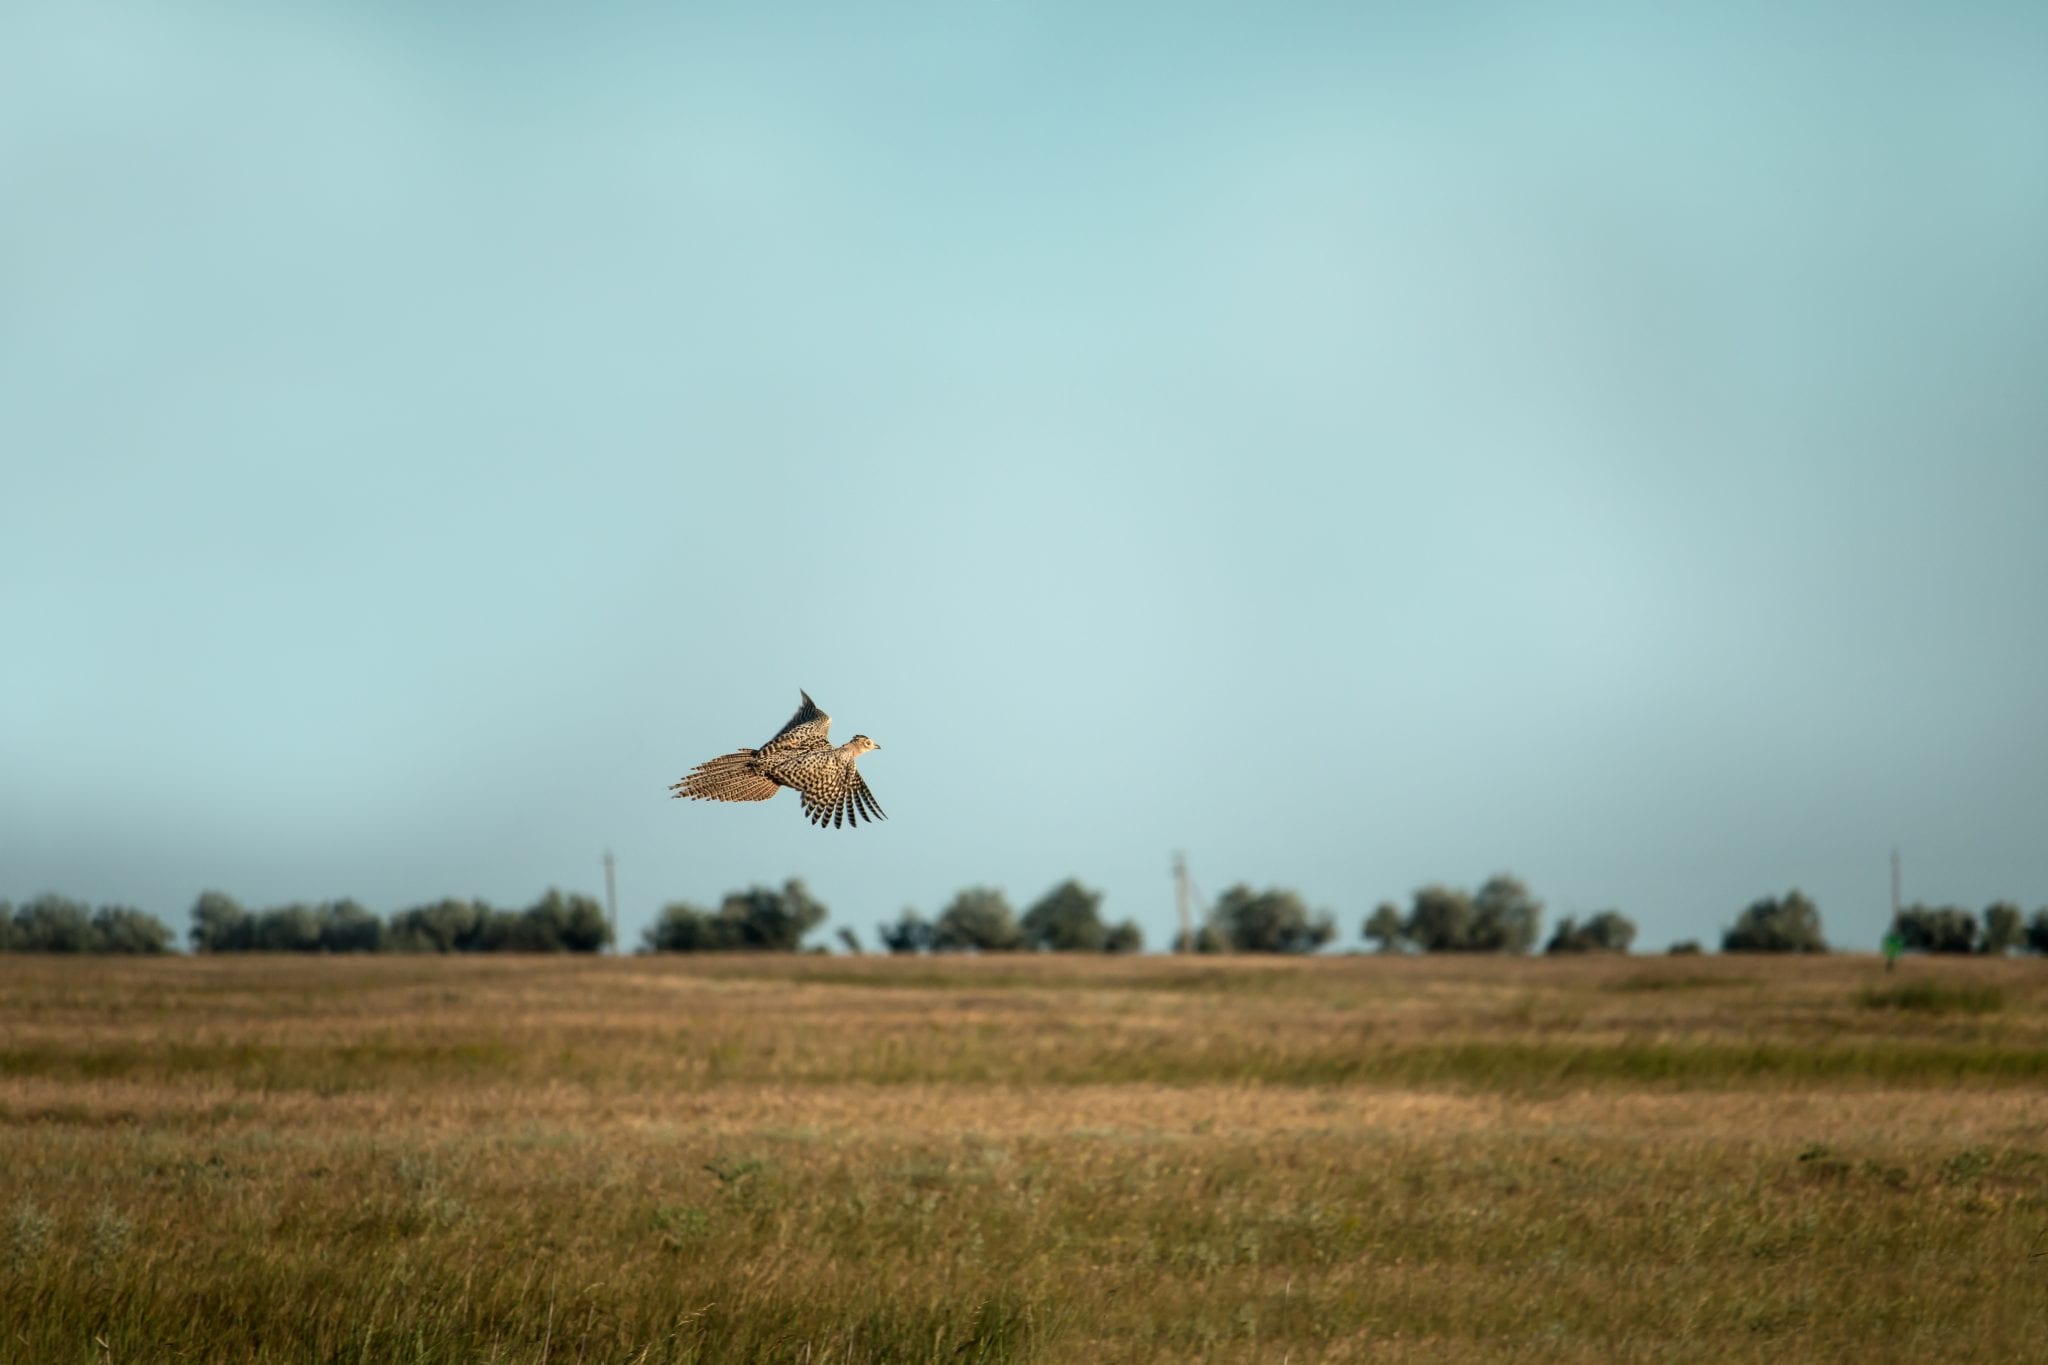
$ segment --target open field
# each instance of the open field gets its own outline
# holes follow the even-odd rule
[[[1400,960],[288,958],[0,960],[0,1361],[1710,1360],[2041,1359],[2048,1355],[2048,963],[1910,960],[1888,976],[1873,959]]]

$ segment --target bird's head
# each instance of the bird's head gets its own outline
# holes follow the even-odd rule
[[[856,734],[850,742],[850,746],[856,755],[881,748],[878,743],[864,734]]]

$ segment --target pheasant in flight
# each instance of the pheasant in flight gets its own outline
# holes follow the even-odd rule
[[[856,734],[848,743],[835,747],[827,742],[830,718],[801,690],[802,704],[788,723],[758,749],[743,748],[700,764],[670,787],[673,797],[737,802],[767,800],[783,785],[797,790],[805,814],[815,825],[854,826],[864,817],[871,821],[886,817],[855,766],[861,754],[881,747],[866,735]]]

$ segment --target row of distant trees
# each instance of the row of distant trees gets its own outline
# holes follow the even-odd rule
[[[914,908],[906,908],[897,920],[876,926],[882,945],[891,953],[966,951],[990,952],[1043,951],[1129,953],[1143,950],[1143,934],[1136,922],[1127,919],[1111,927],[1101,917],[1102,894],[1071,878],[1051,888],[1018,917],[1002,891],[985,887],[962,889],[935,920],[928,921]],[[851,951],[860,952],[858,937],[844,930],[840,939]]]
[[[2017,904],[2002,900],[1985,908],[1981,922],[1975,914],[1959,906],[1929,906],[1917,903],[1898,910],[1891,929],[1904,950],[1933,953],[1971,953],[1999,955],[2020,947],[2048,955],[2048,906],[2038,911],[2029,922]]]
[[[497,908],[481,900],[448,898],[381,917],[350,898],[249,910],[219,891],[204,892],[191,909],[190,947],[199,952],[597,952],[612,942],[603,908],[591,897],[550,889],[527,908]],[[1017,915],[1000,889],[962,889],[933,920],[913,908],[877,926],[880,945],[890,953],[1047,951],[1127,953],[1143,950],[1143,931],[1130,919],[1111,925],[1101,914],[1103,894],[1068,878]],[[1544,905],[1518,877],[1500,873],[1473,891],[1436,884],[1415,890],[1406,910],[1389,901],[1376,906],[1361,927],[1380,952],[1528,953],[1539,943]],[[778,889],[759,887],[728,893],[715,909],[672,901],[644,932],[641,952],[794,951],[828,918],[827,908],[794,878]],[[87,904],[47,893],[16,907],[0,900],[0,952],[163,953],[174,945],[172,930],[133,906]],[[1181,950],[1202,953],[1308,953],[1336,939],[1336,922],[1290,890],[1237,885],[1225,891]],[[1960,907],[1913,905],[1899,910],[1891,929],[1900,947],[1915,952],[2001,954],[2020,948],[2048,955],[2048,906],[2026,919],[2017,905],[2001,900],[1978,915]],[[1796,889],[1750,903],[1721,937],[1723,952],[1827,952],[1820,914],[1812,900]],[[1545,953],[1628,952],[1637,936],[1636,924],[1616,909],[1560,920],[1543,946]],[[841,927],[839,940],[851,953],[864,951],[857,932]],[[1671,952],[1700,952],[1698,942],[1683,942]]]
[[[800,879],[789,879],[780,891],[760,886],[726,894],[715,912],[686,902],[670,902],[643,934],[642,952],[767,951],[798,951],[805,936],[828,918],[827,907],[812,897]]]
[[[50,893],[36,896],[18,908],[0,900],[0,952],[160,954],[170,948],[173,932],[157,918],[133,907],[108,904],[96,908],[61,895]]]
[[[551,890],[524,909],[502,909],[479,900],[447,899],[405,910],[385,919],[350,899],[248,910],[223,892],[202,892],[191,910],[190,946],[197,952],[596,952],[611,942],[611,931],[601,906],[593,898]],[[70,953],[163,953],[173,947],[173,931],[156,918],[132,907],[108,905],[96,909],[59,895],[45,893],[16,908],[0,901],[0,951]]]
[[[449,898],[399,911],[386,920],[351,899],[316,903],[297,903],[255,911],[246,910],[229,895],[212,890],[201,895],[192,910],[191,944],[199,952],[597,952],[612,942],[611,930],[602,906],[593,898],[552,889],[523,909],[499,908],[481,900]]]

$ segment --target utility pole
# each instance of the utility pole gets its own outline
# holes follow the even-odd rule
[[[1887,973],[1895,970],[1897,961],[1904,947],[1904,941],[1900,929],[1901,887],[1901,867],[1898,847],[1894,845],[1891,855],[1891,890],[1892,918],[1891,925],[1882,939],[1882,948]]]
[[[1173,857],[1173,870],[1180,935],[1176,943],[1175,952],[1191,953],[1194,947],[1190,912],[1188,880],[1184,855],[1177,850]]]
[[[617,933],[614,858],[612,850],[606,849],[603,860],[605,875],[606,903],[608,923],[610,931],[612,950],[615,954],[619,952]]]
[[[1205,918],[1209,913],[1209,905],[1189,875],[1184,855],[1176,850],[1174,855],[1173,869],[1181,937],[1176,950],[1189,953],[1196,952],[1196,942],[1192,919],[1193,912],[1199,910]]]

